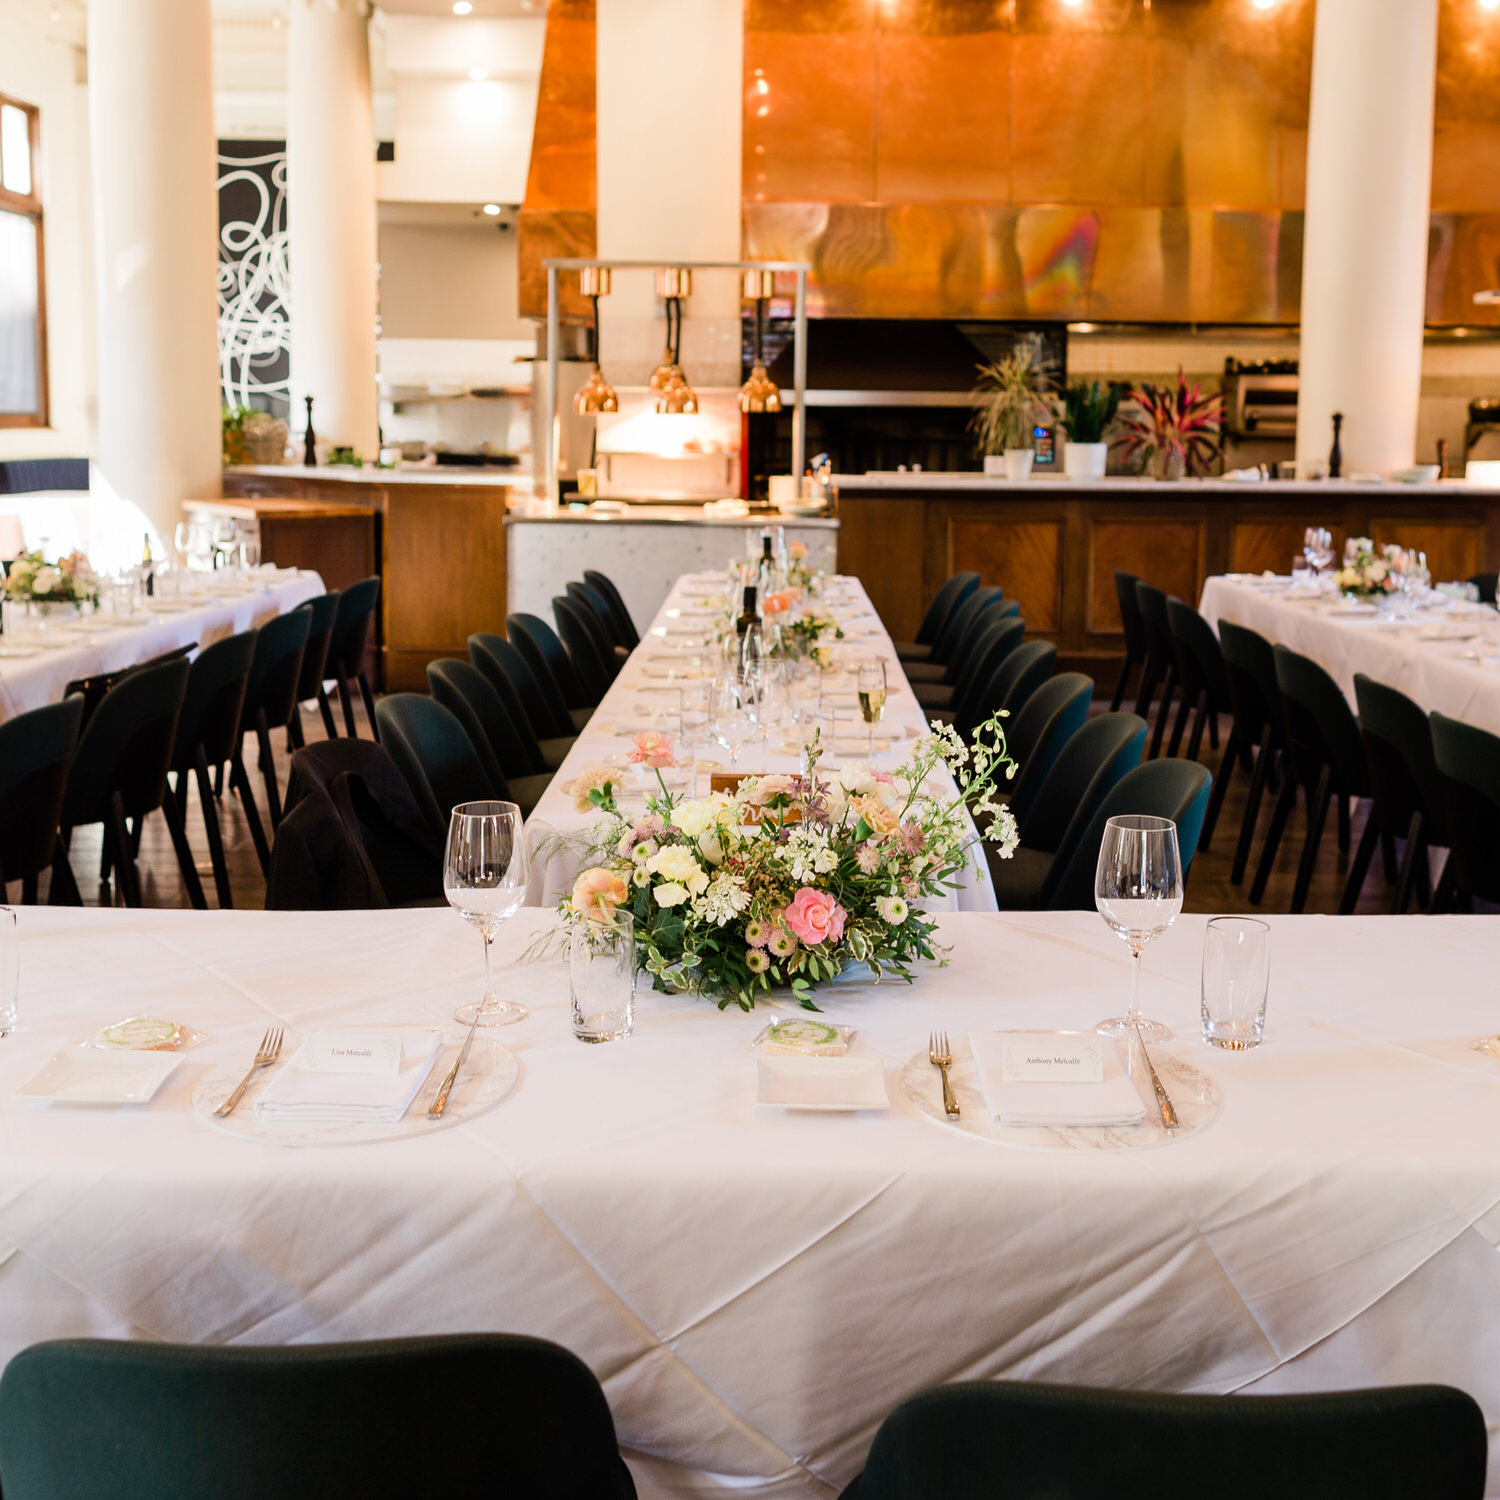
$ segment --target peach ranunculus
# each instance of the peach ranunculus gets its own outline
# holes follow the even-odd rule
[[[865,821],[876,834],[883,835],[898,832],[900,827],[899,813],[876,795],[863,795],[850,798],[849,809]]]
[[[590,800],[589,793],[594,790],[600,790],[621,782],[620,770],[598,764],[589,766],[576,778],[565,785],[564,790],[572,797],[575,810],[581,813],[587,813],[596,810],[597,805]]]
[[[627,759],[634,764],[643,764],[652,768],[672,768],[678,765],[671,737],[656,730],[646,730],[636,734],[633,739],[633,747],[627,754]]]
[[[753,784],[748,782],[740,788],[740,799],[748,805],[763,807],[774,797],[792,798],[795,791],[795,781],[792,776],[784,774],[770,774],[755,778]]]
[[[846,917],[845,909],[829,894],[805,886],[799,889],[792,901],[783,910],[782,919],[791,932],[804,944],[811,947],[826,941],[836,943],[842,938]]]
[[[629,889],[624,879],[613,871],[600,867],[584,870],[575,882],[570,903],[575,914],[597,923],[608,924],[613,922],[617,907],[628,902]]]
[[[800,590],[784,589],[767,595],[763,603],[763,613],[773,616],[788,612],[800,601]]]
[[[799,540],[792,540],[788,547],[788,556],[795,559],[805,558],[809,552],[806,543]]]

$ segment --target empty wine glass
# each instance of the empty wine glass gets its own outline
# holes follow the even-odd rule
[[[1331,533],[1328,529],[1321,527],[1308,527],[1304,534],[1304,554],[1316,576],[1335,559]]]
[[[502,800],[464,803],[452,809],[444,866],[444,889],[447,900],[484,938],[486,987],[480,1002],[463,1005],[454,1012],[457,1021],[485,1026],[506,1024],[523,1019],[528,1013],[524,1006],[495,996],[490,949],[497,929],[520,908],[526,893],[529,869],[521,811],[516,804]]]
[[[859,664],[857,676],[857,691],[860,710],[867,727],[867,757],[873,755],[873,730],[875,723],[883,719],[887,693],[887,685],[885,663],[881,660]]]
[[[743,682],[732,676],[721,680],[717,686],[714,719],[715,740],[730,754],[731,765],[737,766],[740,753],[759,733],[750,708],[751,693]]]
[[[1170,1029],[1158,1022],[1142,1019],[1139,1007],[1140,961],[1143,948],[1173,924],[1183,902],[1183,880],[1176,825],[1171,820],[1154,816],[1130,815],[1108,819],[1101,844],[1095,883],[1097,908],[1111,929],[1129,946],[1131,957],[1131,997],[1126,1015],[1099,1023],[1097,1031],[1119,1038],[1135,1030],[1145,1042],[1169,1037]]]

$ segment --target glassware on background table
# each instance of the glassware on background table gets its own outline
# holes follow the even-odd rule
[[[1131,998],[1126,1015],[1101,1022],[1096,1030],[1120,1039],[1138,1028],[1142,1041],[1162,1040],[1172,1034],[1162,1023],[1142,1019],[1139,1007],[1140,959],[1145,947],[1174,923],[1183,902],[1183,880],[1176,825],[1171,820],[1147,815],[1127,815],[1107,820],[1096,870],[1096,907],[1109,926],[1129,947],[1131,954]]]
[[[1304,534],[1304,555],[1315,574],[1319,574],[1333,561],[1335,556],[1331,533],[1324,527],[1307,527]]]
[[[444,890],[447,900],[484,938],[486,987],[480,1002],[463,1005],[455,1011],[455,1019],[465,1024],[476,1021],[481,1026],[506,1024],[523,1019],[529,1012],[516,1002],[499,1000],[495,993],[491,954],[493,939],[500,926],[520,908],[526,893],[529,869],[521,811],[515,803],[500,801],[462,803],[452,809],[444,866]]]
[[[20,952],[15,910],[0,905],[0,1038],[7,1036],[18,1027],[18,1017]]]
[[[633,1032],[636,961],[632,914],[617,909],[609,921],[584,920],[573,928],[569,944],[570,990],[573,1034],[584,1042],[597,1043],[629,1037]]]
[[[714,738],[730,755],[731,765],[737,768],[740,753],[753,740],[758,737],[759,729],[751,711],[752,695],[747,684],[732,674],[716,682],[716,695],[714,707]]]
[[[1264,1027],[1269,975],[1269,925],[1256,919],[1230,916],[1211,919],[1206,928],[1201,985],[1202,1028],[1204,1041],[1227,1050],[1245,1050],[1260,1044]]]
[[[884,716],[887,692],[886,670],[884,660],[860,663],[857,673],[857,691],[860,711],[867,728],[867,756],[873,756],[873,728]]]

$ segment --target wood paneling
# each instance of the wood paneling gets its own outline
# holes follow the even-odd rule
[[[1484,568],[1486,529],[1484,520],[1441,522],[1420,518],[1393,518],[1373,520],[1370,534],[1377,546],[1395,542],[1408,550],[1425,552],[1434,583],[1466,579]]]
[[[837,545],[839,571],[860,577],[879,615],[895,640],[912,640],[920,626],[930,594],[946,576],[941,561],[934,559],[934,570],[942,573],[937,582],[929,584],[925,576],[927,547],[924,530],[930,507],[921,499],[860,498],[856,525],[843,519]]]
[[[1202,588],[1204,549],[1204,521],[1142,518],[1094,521],[1090,529],[1089,560],[1089,628],[1092,632],[1119,635],[1121,627],[1113,574],[1117,569],[1133,573],[1169,593],[1195,604]]]
[[[1294,558],[1301,558],[1305,530],[1310,525],[1322,525],[1331,531],[1336,555],[1341,556],[1344,539],[1343,528],[1333,516],[1320,519],[1267,520],[1257,519],[1238,522],[1231,527],[1228,571],[1258,573],[1268,570],[1281,574],[1288,573]]]
[[[1017,599],[1029,635],[1055,635],[1061,628],[1062,592],[1062,521],[1016,520],[964,514],[950,521],[949,571],[979,571],[983,585],[998,584],[1005,589],[1007,597]]]

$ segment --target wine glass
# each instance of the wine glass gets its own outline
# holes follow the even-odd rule
[[[521,812],[516,804],[503,801],[480,801],[457,805],[452,811],[444,864],[444,893],[449,902],[467,922],[479,930],[484,940],[486,983],[481,1001],[464,1005],[455,1010],[455,1020],[484,1026],[508,1024],[523,1019],[529,1012],[514,1001],[500,1001],[495,993],[490,950],[497,929],[520,908],[526,893],[529,869]]]
[[[1334,560],[1334,553],[1331,534],[1328,529],[1321,527],[1308,527],[1304,534],[1304,553],[1316,577]]]
[[[867,726],[867,758],[873,755],[873,728],[875,723],[883,719],[887,693],[886,668],[883,660],[859,664],[857,676],[857,692],[861,714]]]
[[[750,695],[744,683],[732,676],[721,680],[717,686],[714,716],[714,732],[716,741],[729,753],[732,766],[737,767],[740,753],[757,735],[758,728],[749,709]]]
[[[1140,959],[1145,946],[1168,928],[1182,909],[1183,881],[1176,825],[1171,820],[1154,816],[1130,815],[1108,819],[1102,841],[1095,878],[1096,906],[1111,929],[1129,946],[1131,957],[1131,996],[1126,1016],[1100,1022],[1097,1031],[1118,1038],[1134,1031],[1145,1041],[1161,1040],[1171,1035],[1167,1026],[1141,1018],[1139,1006]]]

